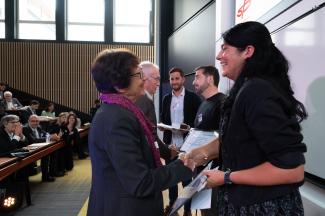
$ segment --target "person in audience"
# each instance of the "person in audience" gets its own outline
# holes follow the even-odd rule
[[[0,129],[0,156],[8,156],[8,155],[11,151],[28,145],[28,140],[24,135],[22,131],[22,126],[19,120],[19,117],[15,115],[6,115],[1,118]]]
[[[22,131],[22,126],[19,121],[19,117],[15,115],[6,115],[1,118],[0,127],[0,157],[9,157],[11,152],[28,145],[28,140],[24,135]],[[0,188],[5,189],[9,186],[16,186],[18,187],[22,184],[18,184],[17,181],[24,182],[28,181],[28,170],[24,167],[17,171],[1,180],[0,181]],[[2,196],[3,194],[0,195],[0,200],[3,202]]]
[[[83,151],[80,140],[80,136],[77,127],[76,129],[77,122],[77,118],[75,114],[73,113],[69,113],[66,122],[62,125],[61,129],[62,133],[62,137],[66,144],[64,148],[64,156],[65,164],[64,162],[65,168],[68,171],[72,170],[74,165],[73,162],[73,149],[74,147],[77,151],[79,159],[85,159],[88,155]]]
[[[19,101],[17,98],[13,98],[12,95],[13,94],[9,91],[5,91],[4,94],[4,99],[1,103],[1,107],[2,105],[5,109],[6,110],[16,110],[22,108],[23,106]]]
[[[184,166],[181,161],[177,160],[167,166],[162,166],[160,159],[159,150],[155,147],[152,125],[134,102],[143,94],[143,76],[138,57],[128,50],[115,49],[113,50],[105,50],[99,53],[91,67],[92,76],[98,90],[101,94],[100,98],[103,103],[96,113],[91,125],[89,136],[89,144],[92,166],[92,182],[87,215],[92,216],[102,215],[129,216],[149,215],[162,216],[163,212],[163,206],[162,191],[182,180],[191,178],[192,174],[191,170]]]
[[[74,111],[70,111],[69,114],[74,114],[76,118],[76,126],[74,126],[78,129],[80,129],[82,124],[81,121],[80,117],[79,119],[78,117]]]
[[[91,107],[90,112],[91,119],[93,119],[93,118],[96,113],[96,112],[99,108],[101,104],[99,99],[97,99],[94,101],[94,105],[95,106]]]
[[[162,123],[173,126],[180,125],[184,123],[192,127],[193,127],[195,117],[198,109],[201,103],[201,99],[195,93],[188,90],[184,88],[185,78],[185,74],[181,68],[172,68],[169,72],[169,79],[172,92],[167,94],[163,97],[162,106],[161,117],[160,119]],[[187,134],[182,131],[174,131],[164,130],[163,140],[167,145],[178,148],[184,143],[184,139]],[[175,185],[169,189],[169,205],[166,206],[165,211],[165,215],[169,214],[170,209],[176,200],[178,196],[178,187],[179,186]],[[191,208],[190,210],[191,203],[187,202],[184,206],[184,216],[191,216]],[[183,182],[183,186],[185,186],[189,183],[191,179]],[[166,163],[170,163],[172,161],[167,159]]]
[[[54,160],[53,170],[50,169],[50,173],[53,172],[53,176],[59,177],[64,175],[65,173],[65,154],[66,156],[65,150],[68,148],[64,148],[64,147],[59,149],[55,152],[58,152],[53,156],[56,157],[56,160]],[[68,114],[68,112],[63,112],[59,114],[56,122],[52,123],[49,128],[49,133],[52,134],[58,134],[58,136],[62,138],[63,134],[62,129],[63,123],[65,125]]]
[[[40,123],[39,118],[37,115],[34,114],[29,117],[28,121],[28,125],[27,125],[23,127],[23,132],[29,141],[30,144],[37,143],[42,143],[47,141],[46,138],[47,132],[43,130],[42,129],[39,123]],[[51,182],[55,180],[55,178],[49,174],[49,164],[50,156],[46,156],[41,159],[42,180],[44,182]],[[56,141],[60,140],[60,137],[56,134],[50,134],[50,140],[52,141]]]
[[[49,102],[47,105],[46,109],[42,111],[41,116],[46,116],[50,117],[55,118],[56,116],[54,109],[55,109],[54,104],[55,103]]]
[[[25,107],[21,109],[22,113],[22,121],[23,123],[27,123],[30,116],[33,115],[37,115],[36,111],[38,110],[40,104],[39,101],[35,100],[31,100],[30,103],[30,105]]]
[[[4,92],[6,88],[6,83],[4,82],[0,82],[0,100],[1,102],[4,98]]]
[[[157,132],[157,125],[156,114],[153,99],[155,93],[160,84],[160,74],[158,66],[148,61],[140,62],[140,66],[142,69],[144,77],[144,90],[145,94],[141,96],[137,99],[136,104],[141,110],[148,119],[153,125],[153,130],[156,142],[159,147],[160,155],[164,160],[170,160],[177,155],[177,151],[173,149],[169,149],[167,145],[158,137]]]
[[[288,74],[289,64],[285,57],[272,41],[269,31],[263,24],[251,21],[237,24],[222,35],[223,41],[221,49],[216,58],[221,64],[222,74],[235,82],[223,107],[220,129],[219,140],[195,149],[185,155],[185,162],[193,160],[190,165],[201,164],[218,155],[220,143],[220,166],[218,170],[212,170],[203,172],[207,177],[207,188],[216,187],[218,196],[215,205],[217,209],[217,215],[305,215],[299,189],[303,183],[306,146],[303,142],[303,138],[299,122],[306,118],[307,114],[302,103],[295,99]],[[197,155],[205,155],[202,159]]]

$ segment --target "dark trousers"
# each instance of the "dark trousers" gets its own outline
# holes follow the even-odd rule
[[[41,159],[41,164],[42,178],[48,178],[49,176],[49,166],[50,156],[46,156],[42,158]]]
[[[174,185],[176,186],[173,186],[168,189],[169,191],[169,206],[172,206],[176,200],[178,196],[178,185]],[[184,204],[184,211],[190,211],[191,205],[191,200],[188,201],[188,202]],[[191,181],[191,179],[190,179],[186,181],[182,181],[182,186],[184,187],[188,185]],[[168,164],[175,160],[175,159],[173,160],[166,160],[166,164]]]

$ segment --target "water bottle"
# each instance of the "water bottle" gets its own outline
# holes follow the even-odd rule
[[[46,133],[46,142],[49,143],[50,141],[50,139],[51,137],[49,133]]]

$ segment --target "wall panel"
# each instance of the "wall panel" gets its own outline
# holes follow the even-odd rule
[[[53,43],[21,42],[0,42],[0,81],[4,81],[14,88],[52,101],[87,113],[92,105],[97,96],[97,92],[93,83],[89,72],[91,64],[97,53],[106,48],[125,48],[129,49],[139,56],[140,60],[145,60],[154,61],[154,46],[146,45],[118,45],[96,44]]]

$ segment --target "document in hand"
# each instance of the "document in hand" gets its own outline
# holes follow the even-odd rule
[[[213,140],[218,138],[219,134],[215,131],[204,131],[195,129],[191,129],[184,142],[180,150],[186,152],[188,152],[193,149],[201,146],[207,144]]]
[[[203,171],[208,170],[209,170],[212,164],[212,162],[210,162],[201,173],[199,173],[195,179],[188,185],[184,188],[181,194],[180,194],[172,207],[171,211],[169,212],[169,216],[173,215],[179,209],[196,194],[204,189],[204,188],[206,184],[207,177],[202,174]]]
[[[163,123],[157,123],[157,127],[160,128],[162,128],[166,130],[177,131],[188,132],[190,129],[189,125],[183,124],[179,124],[167,125]]]

